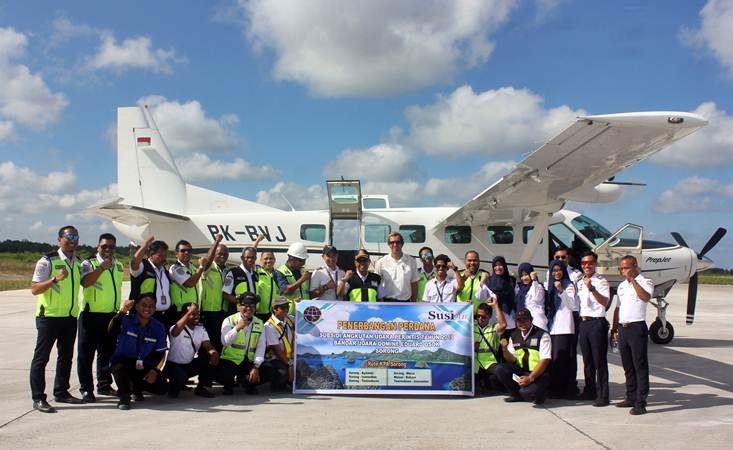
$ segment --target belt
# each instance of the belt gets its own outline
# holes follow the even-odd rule
[[[635,325],[644,323],[644,321],[633,321],[635,322],[619,323],[620,327],[627,328]]]
[[[600,320],[605,318],[606,317],[601,317],[585,316],[581,316],[581,318],[583,321]]]

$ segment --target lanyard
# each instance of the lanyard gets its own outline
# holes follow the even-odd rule
[[[436,278],[436,284],[435,282],[436,287],[436,291],[439,297],[441,304],[443,301],[443,296],[445,287],[449,280],[445,279],[440,287],[438,287],[438,282]]]

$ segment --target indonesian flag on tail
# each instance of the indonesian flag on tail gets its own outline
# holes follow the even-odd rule
[[[137,137],[137,145],[138,147],[151,146],[151,137]]]

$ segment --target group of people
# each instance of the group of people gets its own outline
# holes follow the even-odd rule
[[[108,233],[100,235],[96,255],[81,262],[74,254],[80,237],[75,226],[64,226],[58,232],[59,249],[42,257],[37,263],[30,290],[39,298],[36,310],[37,341],[30,372],[33,407],[41,412],[56,412],[45,395],[45,368],[53,345],[57,342],[58,356],[53,393],[55,402],[76,404],[96,402],[92,363],[96,354],[96,395],[119,397],[118,408],[125,410],[144,399],[144,391],[176,397],[187,388],[191,377],[198,376],[194,394],[213,398],[211,387],[215,380],[223,386],[222,395],[231,395],[239,385],[249,394],[257,394],[257,386],[268,381],[273,391],[287,390],[294,380],[294,318],[296,303],[303,299],[367,302],[471,302],[474,309],[475,379],[482,389],[508,391],[507,401],[533,401],[541,404],[546,397],[577,398],[576,349],[579,342],[584,362],[585,387],[579,398],[594,400],[595,407],[609,405],[607,353],[609,324],[605,317],[610,304],[609,282],[595,272],[597,256],[590,251],[581,257],[582,272],[570,266],[568,249],[558,249],[549,265],[548,280],[543,286],[530,263],[519,264],[515,280],[502,256],[493,258],[491,272],[481,271],[478,251],[466,252],[462,271],[445,255],[435,255],[427,246],[419,250],[420,268],[413,257],[402,252],[404,241],[399,232],[388,235],[389,253],[378,259],[371,271],[371,257],[365,249],[356,252],[353,271],[338,268],[338,249],[327,244],[322,251],[323,266],[313,272],[304,268],[309,253],[301,242],[289,246],[286,263],[276,268],[274,252],[262,251],[257,265],[258,241],[243,250],[239,267],[226,268],[229,252],[220,234],[196,267],[192,262],[192,245],[183,239],[175,244],[176,262],[167,268],[168,244],[149,236],[130,259],[131,289],[129,299],[122,299],[123,264],[115,259],[116,237]],[[621,260],[620,269],[626,280],[618,287],[618,301],[610,337],[618,342],[626,376],[626,397],[616,406],[631,407],[631,414],[644,414],[649,387],[645,311],[654,283],[640,275],[637,261],[629,255]],[[78,327],[78,374],[81,398],[71,395],[69,381]]]

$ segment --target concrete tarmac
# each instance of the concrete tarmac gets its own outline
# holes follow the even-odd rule
[[[651,388],[646,416],[629,416],[628,409],[592,407],[591,402],[550,400],[540,407],[525,403],[506,404],[501,396],[467,398],[368,396],[270,395],[265,388],[260,396],[239,395],[224,397],[215,386],[216,399],[203,399],[185,391],[177,401],[151,395],[127,412],[117,410],[115,398],[101,397],[96,404],[56,405],[57,414],[43,414],[33,410],[29,386],[29,368],[36,337],[34,318],[35,299],[27,290],[0,292],[0,327],[3,338],[0,362],[0,448],[236,448],[508,448],[731,448],[733,437],[733,310],[733,286],[700,286],[695,326],[684,325],[687,285],[681,285],[670,292],[668,314],[677,334],[669,346],[649,345]],[[624,378],[619,356],[609,352],[612,403],[623,398]],[[55,353],[47,368],[47,392],[51,399]],[[78,394],[76,367],[72,368],[72,393]],[[655,318],[655,309],[648,307],[648,324]],[[579,361],[579,381],[582,386],[582,361]]]

